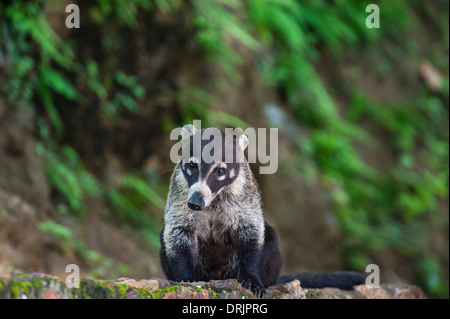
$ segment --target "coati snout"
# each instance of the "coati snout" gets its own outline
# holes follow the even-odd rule
[[[203,194],[199,192],[196,192],[189,198],[188,203],[188,207],[191,209],[196,211],[201,210],[205,207],[205,203],[203,199]]]

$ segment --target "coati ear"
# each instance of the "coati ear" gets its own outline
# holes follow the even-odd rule
[[[238,141],[239,149],[240,147],[241,151],[243,151],[245,150],[249,143],[248,138],[245,134],[241,134],[243,135],[239,136]]]
[[[190,125],[186,125],[182,128],[181,133],[183,141],[185,141],[187,140],[196,133],[196,128],[192,125],[188,124]]]

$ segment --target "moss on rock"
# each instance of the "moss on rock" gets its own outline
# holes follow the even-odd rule
[[[58,278],[42,274],[7,274],[0,276],[0,299],[251,299],[255,298],[252,293],[235,280],[218,280],[206,282],[182,283],[171,282],[161,279],[142,280],[138,282],[132,279],[102,280],[81,279],[79,288],[68,288],[65,283]],[[374,290],[366,291],[364,285],[358,286],[352,291],[345,291],[334,288],[314,289],[303,289],[298,281],[269,287],[265,298],[284,299],[345,299],[368,298],[426,298],[419,287],[404,285],[391,285]]]

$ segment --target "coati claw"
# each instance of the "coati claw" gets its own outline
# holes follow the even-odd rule
[[[256,298],[263,298],[263,297],[265,294],[265,288],[260,286],[261,285],[254,284],[252,280],[250,280],[252,279],[242,280],[241,284],[243,287],[251,291],[252,291]]]

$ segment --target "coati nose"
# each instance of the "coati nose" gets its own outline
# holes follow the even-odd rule
[[[190,198],[188,201],[188,207],[193,210],[198,211],[203,209],[205,205],[205,202],[204,202],[202,193],[198,192],[195,192]]]

